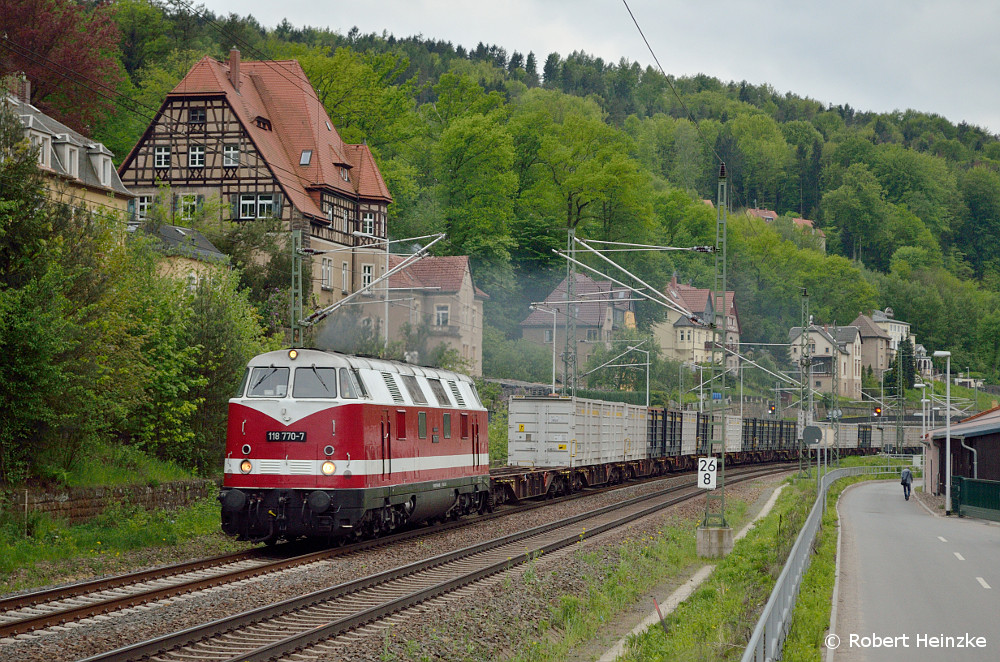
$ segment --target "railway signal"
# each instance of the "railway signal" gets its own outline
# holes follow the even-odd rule
[[[873,411],[873,417],[878,418],[882,416],[882,409],[880,406],[876,406]]]
[[[770,404],[768,408],[768,413],[773,416],[775,413],[776,409],[774,404]]]

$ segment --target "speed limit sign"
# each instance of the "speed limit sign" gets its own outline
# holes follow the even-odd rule
[[[716,489],[717,458],[713,457],[698,458],[698,487],[711,490]]]

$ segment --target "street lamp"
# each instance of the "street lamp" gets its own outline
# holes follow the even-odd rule
[[[552,377],[551,396],[556,394],[555,384],[556,364],[556,334],[557,310],[546,308],[537,304],[530,304],[529,308],[533,310],[549,313],[553,315],[552,344]],[[648,392],[648,385],[647,387],[647,394]]]
[[[950,378],[950,367],[951,351],[939,350],[933,353],[933,358],[946,358],[946,447],[945,470],[946,474],[945,499],[945,507],[946,515],[951,515],[951,455],[950,451],[951,433]]]
[[[927,446],[925,442],[926,430],[926,418],[925,407],[926,399],[925,395],[926,384],[920,383],[916,383],[913,388],[918,388],[922,390],[921,401],[921,443],[923,447],[923,489],[926,494],[927,490],[927,474],[926,451]]]

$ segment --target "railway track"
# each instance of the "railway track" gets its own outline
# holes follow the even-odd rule
[[[0,599],[0,638],[13,636],[137,606],[176,596],[367,550],[379,546],[392,544],[499,517],[505,517],[554,504],[656,481],[673,479],[682,480],[686,474],[680,474],[591,489],[551,499],[502,506],[495,512],[472,518],[406,530],[387,536],[284,558],[275,558],[285,545],[270,549],[256,549],[105,578]]]
[[[162,662],[200,660],[207,662],[265,661],[296,653],[296,659],[331,659],[339,645],[337,637],[358,627],[369,624],[508,569],[547,552],[553,551],[628,523],[704,493],[690,480],[649,495],[643,496],[383,572],[117,650],[88,658],[83,662],[123,662],[127,660],[152,659]],[[730,475],[727,482],[734,483],[784,471],[785,468],[753,469]]]

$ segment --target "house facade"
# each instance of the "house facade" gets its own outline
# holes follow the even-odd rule
[[[483,302],[489,297],[474,284],[468,256],[447,256],[442,257],[425,257],[405,269],[390,276],[388,310],[390,337],[401,337],[404,325],[415,331],[422,326],[427,330],[426,352],[432,351],[440,345],[447,345],[454,349],[468,365],[470,374],[482,375]],[[390,255],[390,268],[395,268],[404,258]],[[380,314],[372,310],[373,318]],[[370,304],[376,307],[382,304],[376,303]]]
[[[890,361],[893,354],[891,347],[891,336],[880,326],[874,322],[870,316],[859,314],[850,326],[858,328],[862,339],[862,367],[871,368],[876,379],[881,379],[882,375],[890,366]]]
[[[675,274],[664,291],[669,298],[683,308],[691,311],[696,320],[671,309],[667,309],[667,320],[652,326],[652,333],[665,358],[693,365],[709,363],[713,360],[714,333],[708,325],[714,318],[714,296],[713,291],[679,283]],[[725,293],[726,316],[725,347],[732,351],[724,353],[726,369],[737,370],[739,365],[740,322],[733,290]]]
[[[634,309],[628,292],[608,281],[596,281],[583,274],[576,272],[573,291],[575,303],[568,304],[568,279],[564,279],[537,309],[531,311],[527,318],[521,322],[522,339],[555,350],[557,371],[561,371],[562,357],[565,352],[568,329],[567,312],[571,311],[575,321],[575,336],[569,340],[575,348],[578,366],[584,366],[598,344],[609,345],[616,330],[635,327]]]
[[[833,393],[834,370],[839,370],[837,395],[853,399],[861,399],[862,372],[862,338],[859,328],[852,326],[823,326],[811,325],[804,332],[807,349],[803,350],[803,327],[793,327],[789,333],[789,353],[791,361],[801,370],[801,360],[804,353],[808,352],[812,368],[807,374],[811,388],[824,393]]]
[[[323,308],[370,284],[385,271],[386,213],[392,199],[367,145],[349,145],[341,139],[298,61],[243,61],[235,48],[225,63],[206,57],[197,62],[165,99],[156,117],[119,169],[122,179],[136,194],[135,219],[144,220],[167,186],[171,198],[160,202],[169,207],[171,223],[182,227],[198,213],[209,213],[220,221],[249,222],[263,218],[280,218],[284,230],[302,230],[302,247],[315,256],[303,281],[313,283],[311,300]]]
[[[909,339],[916,346],[916,340],[911,331],[911,326],[909,322],[895,319],[893,309],[887,307],[884,311],[872,310],[871,318],[875,324],[883,330],[890,337],[890,347],[891,357],[894,357],[899,345]]]
[[[47,197],[52,201],[86,209],[126,215],[134,195],[123,184],[112,163],[113,153],[102,144],[86,137],[43,113],[30,104],[30,82],[21,80],[16,94],[6,94],[2,101],[21,119],[25,134],[32,146],[38,149],[38,167],[43,176]]]

